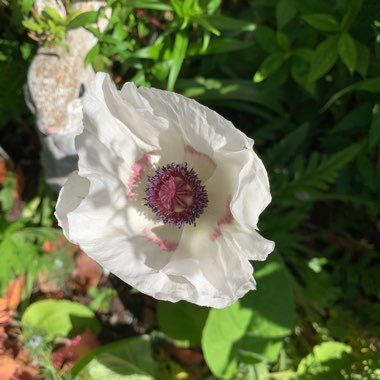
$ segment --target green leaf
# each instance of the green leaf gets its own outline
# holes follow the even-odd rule
[[[297,166],[297,170],[295,171],[293,180],[289,183],[287,185],[281,195],[282,198],[288,198],[292,196],[302,201],[308,201],[313,200],[313,197],[319,195],[321,191],[326,191],[329,189],[329,185],[334,183],[338,174],[338,170],[342,168],[356,157],[364,147],[363,142],[353,144],[342,150],[328,157],[322,156],[316,151],[313,152],[306,166],[304,162]]]
[[[348,0],[347,3],[348,3],[348,7],[347,11],[343,17],[341,24],[342,26],[342,30],[347,31],[349,30],[353,23],[356,19],[359,12],[362,6],[362,1],[364,0]]]
[[[256,29],[256,24],[235,18],[230,17],[220,14],[213,15],[209,15],[204,17],[205,21],[206,20],[217,29],[219,30],[232,31],[230,30],[243,31],[252,31]]]
[[[279,0],[276,6],[276,14],[277,24],[280,29],[282,28],[289,22],[294,18],[297,12],[297,5],[296,0]]]
[[[209,23],[207,19],[202,17],[197,17],[199,18],[196,18],[197,23],[203,27],[206,30],[212,33],[217,36],[220,36],[220,31],[213,26],[213,25]]]
[[[188,80],[180,79],[178,82],[177,87],[186,97],[194,97],[200,101],[202,101],[214,104],[221,101],[225,102],[234,101],[246,102],[259,104],[275,112],[280,113],[284,112],[282,106],[272,94],[257,88],[257,86],[250,81],[238,80],[226,80],[197,78],[196,80]]]
[[[338,58],[337,46],[338,38],[337,36],[331,36],[317,46],[311,65],[309,76],[310,80],[314,81],[318,79],[327,73],[334,65]]]
[[[372,121],[370,126],[369,135],[369,149],[372,149],[380,143],[380,104],[376,104],[373,109],[372,112]]]
[[[302,16],[302,17],[309,25],[318,30],[326,32],[339,32],[340,30],[340,26],[338,22],[332,15],[328,14],[308,14],[310,15],[306,15]]]
[[[169,74],[168,81],[167,89],[171,91],[174,89],[174,86],[185,58],[188,44],[188,37],[185,31],[181,31],[176,34],[175,40],[172,53],[172,63]]]
[[[99,43],[96,43],[90,50],[87,54],[86,58],[85,59],[85,65],[91,64],[95,58],[99,55],[100,50],[100,46]]]
[[[37,32],[42,33],[43,32],[43,28],[42,25],[38,24],[30,19],[22,21],[22,25],[26,28]]]
[[[286,270],[277,256],[273,253],[268,261],[261,263],[255,263],[255,277],[257,281],[257,290],[248,294],[231,306],[223,309],[211,309],[202,335],[202,346],[206,362],[215,376],[228,379],[234,375],[240,362],[252,361],[254,356],[258,360],[274,361],[282,346],[284,337],[290,334],[294,321],[294,304],[290,282]]]
[[[269,159],[268,161],[275,164],[278,162],[284,164],[291,158],[298,153],[300,148],[304,145],[309,133],[309,126],[306,122],[298,127],[288,134],[282,139],[269,151],[268,155]]]
[[[346,66],[351,74],[352,75],[355,70],[357,61],[357,52],[356,45],[354,39],[347,33],[345,32],[340,35],[338,42],[338,51],[339,55],[343,62]]]
[[[258,26],[255,31],[255,36],[257,41],[264,50],[269,53],[277,52],[279,50],[277,40],[277,36],[275,31],[266,26]]]
[[[291,43],[288,36],[285,34],[279,31],[276,34],[278,46],[283,50],[287,52],[289,52],[291,47]]]
[[[79,361],[71,371],[72,377],[84,380],[97,380],[101,379],[124,380],[156,380],[158,377],[158,366],[152,356],[150,338],[143,335],[138,337],[130,338],[109,344],[101,347],[93,351]]]
[[[39,327],[45,330],[49,337],[49,339],[53,339],[56,337],[74,336],[86,330],[87,328],[91,330],[95,333],[99,332],[101,328],[100,325],[91,309],[79,303],[66,300],[43,300],[31,304],[25,311],[21,320],[24,325],[30,325]]]
[[[159,326],[162,331],[173,339],[180,340],[187,340],[190,346],[195,346],[200,345],[202,332],[209,310],[208,308],[202,307],[183,301],[175,303],[165,302],[161,301],[158,305],[157,314]]]
[[[380,76],[372,78],[357,82],[342,89],[335,93],[326,103],[322,108],[320,112],[324,112],[327,109],[333,104],[340,98],[345,95],[353,91],[366,91],[372,93],[378,93],[380,90]]]
[[[288,57],[286,53],[281,52],[277,52],[269,55],[260,66],[258,70],[255,74],[252,80],[256,83],[258,83],[266,79],[273,74],[281,67]]]
[[[368,69],[370,61],[370,51],[368,47],[364,44],[356,40],[355,40],[357,55],[356,69],[359,74],[363,77],[367,76]]]
[[[162,11],[173,11],[173,9],[170,5],[159,0],[132,0],[134,1],[129,1],[128,4],[130,7],[144,9],[148,9]]]
[[[81,12],[66,25],[67,30],[73,29],[87,25],[96,22],[98,18],[98,11],[89,11],[87,12]]]
[[[203,49],[203,43],[191,44],[189,47],[187,53],[188,56],[206,55],[217,54],[223,54],[234,51],[239,50],[246,49],[253,46],[254,43],[249,41],[242,41],[237,39],[229,38],[220,38],[216,39],[211,39],[207,48],[208,49]]]
[[[63,18],[55,9],[48,6],[47,6],[43,9],[43,13],[47,14],[54,22],[59,24],[63,23]]]
[[[30,11],[32,7],[34,0],[22,0],[22,11],[24,15],[27,15]]]
[[[352,350],[350,346],[339,342],[325,342],[314,347],[313,352],[306,356],[298,365],[297,374],[306,378],[311,378],[315,380],[336,379],[341,378],[341,370],[349,368],[350,361],[349,354]]]

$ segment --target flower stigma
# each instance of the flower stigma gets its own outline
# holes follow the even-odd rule
[[[187,164],[182,164],[173,163],[158,168],[153,176],[148,176],[148,183],[145,190],[146,198],[146,204],[164,224],[168,224],[180,228],[187,224],[194,224],[203,212],[208,203],[208,198],[206,190],[194,169],[188,169]]]

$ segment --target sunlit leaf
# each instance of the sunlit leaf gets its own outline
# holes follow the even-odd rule
[[[71,336],[71,337],[79,334],[88,328],[95,333],[100,332],[100,325],[91,309],[79,303],[66,300],[43,300],[31,304],[25,311],[22,317],[22,323],[25,325],[35,326],[44,329],[50,338]]]
[[[231,306],[224,309],[211,309],[202,335],[202,346],[206,361],[213,373],[218,377],[229,379],[234,375],[240,362],[251,361],[254,355],[257,361],[271,361],[275,360],[283,343],[284,336],[289,335],[294,322],[294,305],[290,281],[285,269],[280,260],[273,255],[266,263],[255,263],[255,278],[257,282],[257,290],[249,293],[244,297]],[[247,353],[252,353],[249,359]]]

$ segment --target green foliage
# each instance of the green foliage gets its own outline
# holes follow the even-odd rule
[[[282,347],[284,338],[290,334],[294,321],[294,304],[292,298],[292,291],[289,277],[278,258],[273,257],[263,265],[255,265],[257,269],[255,276],[258,283],[258,290],[253,293],[249,293],[240,300],[228,308],[211,310],[204,329],[202,339],[202,347],[205,355],[205,359],[213,373],[220,378],[228,379],[236,373],[239,363],[254,364],[262,362],[270,362],[276,359]]]
[[[65,300],[43,300],[30,304],[23,314],[21,321],[24,325],[37,327],[43,331],[49,340],[59,336],[63,337],[68,336],[72,337],[81,333],[88,329],[89,329],[95,333],[99,332],[101,328],[93,312],[88,307],[76,302],[73,302]]]
[[[186,342],[189,346],[200,346],[202,333],[208,314],[209,310],[208,308],[202,307],[188,303],[188,302],[181,301],[177,303],[160,302],[157,311],[157,316],[160,329],[170,337],[174,339]]]
[[[159,368],[157,364],[153,359],[151,352],[150,339],[148,336],[138,336],[140,337],[131,338],[115,342],[96,349],[85,357],[72,369],[72,376],[82,380],[95,380],[103,378],[139,380],[153,380],[158,378]]]

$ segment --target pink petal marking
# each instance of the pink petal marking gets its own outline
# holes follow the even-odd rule
[[[185,152],[190,154],[194,156],[197,156],[201,158],[205,159],[215,168],[217,166],[213,159],[208,155],[204,153],[202,153],[196,150],[191,146],[190,145],[186,145],[185,148]]]
[[[221,229],[221,225],[226,224],[230,224],[232,223],[234,219],[232,213],[230,209],[230,205],[232,198],[233,197],[229,196],[226,201],[226,207],[225,211],[223,215],[220,219],[218,219],[216,226],[212,232],[210,237],[212,241],[216,240],[222,234]]]
[[[152,163],[152,154],[148,152],[144,154],[142,158],[135,162],[132,166],[132,173],[128,180],[128,187],[129,189],[127,195],[128,198],[132,198],[135,194],[134,189],[138,182],[141,180],[144,168]]]
[[[151,242],[157,246],[163,251],[167,252],[171,252],[175,250],[178,246],[178,242],[171,242],[159,238],[155,235],[147,228],[145,227],[143,231],[143,235],[148,238]]]

